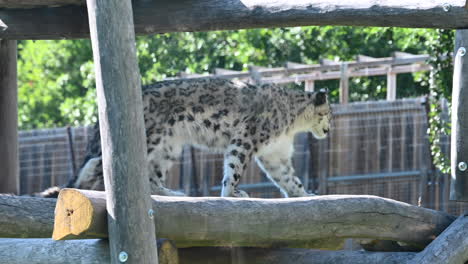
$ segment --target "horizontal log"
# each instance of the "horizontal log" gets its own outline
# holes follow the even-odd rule
[[[5,8],[27,8],[48,7],[53,7],[69,5],[83,5],[85,4],[85,0],[22,0],[18,1],[12,0],[0,0],[0,7]]]
[[[51,239],[10,239],[0,238],[0,263],[17,264],[21,264],[25,263],[32,264],[41,264],[45,263],[52,264],[79,264],[83,263],[92,264],[110,263],[110,255],[109,244],[107,240],[92,239],[88,240],[55,241]],[[179,264],[177,248],[168,240],[158,240],[158,254],[159,264]]]
[[[52,234],[54,217],[54,210],[56,203],[56,199],[35,198],[29,197],[22,197],[7,195],[0,195],[0,237],[21,238],[50,238]]]
[[[340,249],[343,238],[367,238],[399,241],[422,248],[428,244],[453,221],[454,217],[441,212],[414,206],[389,199],[374,196],[358,195],[330,195],[301,198],[275,199],[196,197],[174,197],[152,196],[157,237],[167,238],[175,242],[178,247],[208,246],[297,247],[327,249]],[[105,201],[104,192],[65,189],[60,192],[57,204],[53,239],[67,239],[101,237],[107,237]]]
[[[237,248],[203,247],[186,248],[178,249],[168,240],[158,240],[158,258],[160,264],[220,264],[231,263],[254,264],[326,264],[330,263],[339,264],[392,264],[403,263],[415,257],[416,253],[408,252],[378,252],[338,251],[329,251],[298,249],[289,249],[281,248],[275,249],[253,248]],[[90,263],[110,263],[108,240],[95,239],[60,241],[54,241],[50,239],[0,239],[0,262],[12,264],[36,264],[43,263],[54,264],[65,263],[69,264]]]
[[[193,248],[186,248],[178,250],[179,259],[181,264],[223,264],[230,263],[253,264],[331,264],[329,263],[338,264],[399,264],[404,263],[413,258],[417,254],[412,252],[375,252],[353,251],[337,251],[281,248],[277,249],[253,248],[237,248],[195,247]]]
[[[174,32],[226,30],[253,28],[303,26],[316,25],[377,26],[391,27],[462,28],[468,28],[468,14],[465,9],[465,0],[448,1],[444,0],[423,1],[417,0],[397,1],[391,0],[359,1],[323,0],[322,1],[312,0],[295,1],[281,0],[274,1],[254,0],[232,1],[228,0],[178,1],[163,0],[159,1],[141,1],[133,1],[134,21],[136,34],[149,34]],[[0,7],[0,18],[9,28],[0,33],[0,39],[49,39],[72,38],[89,38],[89,30],[86,7],[73,5],[56,7],[45,7],[29,9],[7,9],[3,3]],[[37,0],[35,4],[51,0]]]

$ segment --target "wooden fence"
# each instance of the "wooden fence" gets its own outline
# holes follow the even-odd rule
[[[427,124],[427,112],[424,98],[390,101],[362,102],[343,105],[333,105],[333,116],[331,134],[326,140],[316,140],[309,134],[299,134],[295,141],[294,165],[298,174],[311,191],[321,194],[373,194],[457,214],[468,208],[468,203],[449,202],[446,191],[448,176],[435,174],[431,164],[426,134]],[[89,133],[87,128],[70,128],[69,133],[66,128],[20,132],[20,159],[21,193],[25,194],[39,191],[49,186],[64,184],[73,174],[73,155],[76,168],[80,166],[83,158]],[[222,155],[204,152],[187,146],[181,158],[172,169],[168,182],[170,188],[183,190],[193,196],[219,196],[222,174]],[[253,162],[248,168],[246,174],[241,180],[241,188],[254,197],[280,197],[280,193],[266,178]]]

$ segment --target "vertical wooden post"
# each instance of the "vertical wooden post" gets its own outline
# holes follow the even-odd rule
[[[347,104],[349,100],[349,83],[348,68],[348,64],[346,63],[342,63],[340,66],[340,70],[341,74],[340,79],[340,103],[343,104]]]
[[[468,201],[468,125],[468,54],[466,54],[468,49],[468,30],[456,30],[454,69],[452,100],[452,120],[451,143],[451,177],[450,200]]]
[[[396,90],[397,84],[396,73],[392,72],[391,68],[389,68],[389,70],[387,74],[387,99],[388,101],[392,101],[396,100]]]
[[[313,92],[315,89],[314,81],[312,80],[309,80],[305,81],[305,91],[309,92]]]
[[[136,53],[132,6],[130,0],[109,1],[103,0],[87,0],[87,6],[96,74],[96,81],[102,148],[104,180],[106,189],[111,263],[158,263],[154,223],[150,214],[151,204],[147,163],[146,159],[147,151],[144,128],[141,87]]]
[[[17,40],[4,40],[0,39],[0,169],[0,193],[10,193],[19,194],[19,179],[18,142],[18,130],[17,83]]]

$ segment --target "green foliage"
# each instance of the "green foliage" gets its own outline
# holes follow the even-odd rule
[[[86,75],[92,73],[92,67],[82,67],[90,63],[92,54],[89,41],[79,40],[69,41],[62,40],[58,41],[20,41],[18,45],[19,52],[18,67],[19,128],[28,129],[70,124],[78,124],[82,122],[90,122],[95,120],[95,106],[87,102],[86,98],[92,98],[94,94],[94,82],[86,82]]]
[[[237,70],[247,70],[250,64],[275,67],[282,66],[288,61],[312,64],[318,62],[321,57],[336,60],[353,60],[356,55],[361,54],[376,57],[390,56],[392,51],[404,51],[418,54],[430,52],[430,45],[439,32],[433,30],[388,28],[336,27],[297,27],[289,28],[261,29],[188,33],[178,33],[138,37],[136,44],[142,83],[147,84],[181,72],[194,73],[212,72],[216,67]],[[20,129],[26,129],[69,125],[81,125],[93,123],[96,119],[96,113],[93,66],[91,46],[89,40],[62,40],[58,41],[20,41],[19,46],[19,111]],[[384,99],[386,92],[386,77],[370,77],[368,78],[353,78],[350,84],[350,101],[377,99]],[[416,96],[428,93],[429,89],[427,74],[406,75],[402,74],[398,76],[398,97]],[[332,101],[337,101],[339,81],[320,81],[315,83],[317,88],[327,87],[331,91]]]
[[[450,125],[449,120],[443,120],[441,117],[441,99],[446,97],[450,102],[452,88],[453,74],[452,57],[450,53],[453,49],[454,37],[454,31],[441,29],[429,40],[431,43],[431,48],[430,53],[432,56],[430,63],[433,67],[433,71],[431,75],[431,80],[429,101],[430,105],[428,134],[430,143],[431,153],[433,160],[433,164],[443,173],[450,173],[450,161],[446,155],[441,151],[441,135],[450,135]]]

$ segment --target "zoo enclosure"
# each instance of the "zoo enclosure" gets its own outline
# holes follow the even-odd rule
[[[223,69],[216,69],[214,74],[192,74],[180,73],[178,77],[189,78],[203,78],[218,77],[241,80],[253,83],[305,83],[305,90],[312,91],[316,80],[340,79],[340,105],[334,105],[333,129],[330,137],[325,140],[317,141],[309,134],[301,134],[296,137],[294,162],[297,173],[302,179],[308,189],[320,194],[373,194],[427,207],[454,213],[460,213],[467,204],[448,201],[448,175],[441,175],[432,167],[426,133],[427,127],[427,111],[424,98],[416,99],[396,100],[397,90],[396,76],[400,73],[410,73],[429,70],[430,66],[425,63],[429,55],[416,55],[403,52],[394,52],[391,57],[375,58],[359,54],[354,61],[338,62],[321,59],[320,64],[310,65],[288,62],[285,67],[271,68],[250,66],[248,72],[240,72]],[[37,192],[52,185],[65,183],[73,174],[74,168],[80,167],[84,154],[88,133],[86,128],[60,128],[47,131],[22,132],[20,141],[21,175],[21,193]],[[168,186],[174,189],[181,189],[193,196],[219,195],[222,172],[222,155],[202,152],[186,146],[180,160],[174,167],[169,178]],[[348,104],[348,82],[351,77],[387,75],[387,101],[363,102]],[[240,188],[247,190],[256,197],[281,197],[275,186],[267,180],[257,166],[253,164],[248,169],[247,175],[242,179]],[[449,143],[447,137],[443,144],[448,154]],[[43,142],[48,139],[52,140],[50,144]]]
[[[298,134],[295,144],[294,164],[297,172],[308,189],[323,194],[371,194],[415,204],[422,203],[422,206],[457,214],[468,208],[466,204],[448,201],[447,183],[448,175],[438,175],[431,166],[428,142],[426,134],[427,122],[427,112],[424,98],[390,101],[361,102],[344,105],[333,105],[334,115],[330,137],[324,140],[316,140],[309,134]],[[88,137],[93,136],[88,127],[60,128],[45,130],[24,131],[20,133],[20,157],[21,193],[25,194],[40,191],[50,186],[64,184],[73,174],[73,154],[76,168],[80,166],[85,153]],[[223,155],[204,152],[186,146],[181,158],[174,166],[168,179],[169,188],[180,189],[193,196],[219,195],[222,172]],[[264,176],[253,162],[242,179],[240,188],[245,190],[255,197],[280,197],[279,191]],[[444,146],[448,148],[448,141]]]

